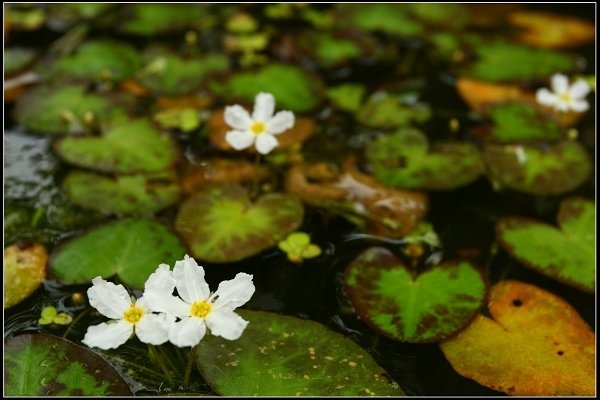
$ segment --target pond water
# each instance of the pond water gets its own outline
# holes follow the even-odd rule
[[[535,90],[550,86],[551,75],[565,72],[571,79],[595,76],[594,34],[586,36],[595,8],[591,4],[539,5],[409,5],[190,5],[185,9],[91,4],[80,8],[57,5],[25,6],[9,5],[4,57],[18,57],[7,49],[26,48],[32,59],[9,71],[5,63],[5,81],[33,71],[37,81],[12,94],[5,90],[4,155],[4,219],[5,279],[8,247],[16,243],[22,251],[34,242],[44,245],[51,259],[38,289],[7,309],[5,280],[4,336],[6,341],[27,334],[61,336],[80,346],[88,326],[107,321],[88,304],[85,295],[92,281],[78,265],[121,264],[103,275],[141,297],[143,286],[121,272],[156,254],[135,254],[116,247],[77,249],[77,258],[62,260],[67,245],[106,226],[135,217],[164,225],[179,243],[161,252],[170,256],[144,268],[151,272],[162,262],[172,265],[189,253],[203,266],[211,289],[243,272],[252,274],[256,292],[241,309],[262,311],[314,321],[360,346],[405,394],[423,396],[497,396],[506,393],[458,373],[439,345],[467,327],[479,312],[489,317],[490,288],[499,282],[513,280],[531,284],[567,301],[588,325],[595,328],[595,283],[554,270],[528,266],[527,256],[511,254],[498,236],[500,218],[521,216],[555,227],[565,200],[578,197],[595,205],[595,103],[584,113],[563,114],[535,106]],[[372,320],[360,299],[377,295],[375,288],[351,298],[350,266],[358,266],[357,258],[374,246],[389,249],[415,278],[445,262],[468,261],[481,276],[482,296],[456,329],[430,340],[391,334]],[[214,377],[201,367],[193,368],[190,386],[182,385],[189,351],[168,343],[150,350],[135,337],[116,350],[97,351],[118,370],[134,395],[232,395],[227,375]],[[277,110],[292,110],[296,115],[295,135],[266,156],[234,151],[225,142],[222,108],[237,103],[250,110],[255,94],[262,91],[274,93]],[[302,200],[300,218],[289,230],[275,223],[269,244],[254,248],[245,241],[257,228],[230,214],[211,225],[208,215],[230,197],[207,194],[211,185],[237,182],[254,202],[272,192]],[[322,253],[297,265],[276,244],[293,231],[306,232]],[[514,174],[534,174],[530,181],[491,172],[518,169],[518,164],[494,164],[493,145],[508,153],[519,147],[536,166]],[[471,100],[458,87],[467,78],[485,85],[514,85],[500,92],[478,86],[475,94],[494,92],[486,99]],[[506,103],[526,104],[529,117],[494,117],[489,107]],[[38,323],[42,310],[49,305],[74,317],[68,325]],[[576,34],[549,44],[541,39],[575,21],[583,24],[581,40]],[[369,195],[374,192],[384,200],[405,202],[403,207],[375,209]],[[532,136],[505,138],[494,136],[505,122],[511,133],[532,130]],[[340,178],[355,180],[345,199],[326,190],[343,187]],[[421,148],[422,139],[434,143],[460,143],[460,149]],[[578,146],[573,161],[554,148],[564,142]],[[215,241],[229,225],[247,233]],[[421,153],[435,150],[442,154],[439,161],[422,162]],[[296,166],[306,186],[297,186],[290,173]],[[256,327],[266,320],[263,314],[246,314]],[[496,49],[485,65],[476,65],[490,47]],[[420,228],[415,246],[408,244],[409,231]],[[423,231],[435,235],[437,244],[425,241]],[[40,384],[38,394],[58,394]],[[318,175],[325,163],[333,175]],[[442,284],[434,287],[444,294],[449,289]],[[168,239],[160,235],[157,248]],[[266,212],[276,216],[279,206]],[[193,210],[182,217],[184,207]]]

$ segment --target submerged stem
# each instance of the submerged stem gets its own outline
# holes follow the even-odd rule
[[[67,328],[62,336],[63,338],[67,338],[67,336],[70,332],[71,331],[73,326],[85,315],[91,311],[91,308],[87,308],[87,309],[81,312],[77,317],[73,319],[71,323]]]
[[[196,345],[191,348],[188,359],[184,381],[184,388],[188,387],[192,367],[196,352],[198,345]]]
[[[172,386],[174,383],[173,377],[171,375],[170,371],[166,367],[163,362],[162,357],[158,354],[157,353],[153,345],[148,345],[151,359],[152,358],[156,361],[165,375],[168,381]]]
[[[255,173],[253,179],[250,195],[251,199],[254,200],[258,197],[259,193],[259,175],[261,158],[261,154],[257,152],[255,156],[255,162],[254,160],[255,169]]]

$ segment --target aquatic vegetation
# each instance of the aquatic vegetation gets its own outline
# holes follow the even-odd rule
[[[15,244],[4,248],[4,308],[11,307],[27,298],[41,286],[46,277],[46,270],[48,257],[48,253],[45,246],[36,242],[35,244],[22,246]]]
[[[67,325],[71,323],[73,319],[71,315],[63,312],[59,313],[55,307],[51,306],[46,306],[41,312],[38,322],[41,325],[57,324],[58,325]]]
[[[278,243],[278,248],[286,253],[289,261],[298,264],[302,263],[306,259],[318,257],[322,252],[321,248],[317,245],[310,242],[310,236],[304,232],[294,232],[289,235],[283,240]]]
[[[590,107],[585,98],[589,93],[591,88],[585,80],[580,79],[569,85],[567,76],[558,73],[551,76],[551,84],[552,92],[546,88],[537,89],[536,96],[537,101],[543,105],[550,106],[559,111],[565,112],[571,110],[578,112],[584,112]]]

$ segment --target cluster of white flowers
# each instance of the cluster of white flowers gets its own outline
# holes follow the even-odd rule
[[[89,303],[102,314],[114,321],[89,327],[82,343],[90,347],[97,347],[104,350],[118,347],[126,342],[133,333],[144,343],[159,345],[169,341],[180,347],[195,346],[204,337],[207,327],[212,334],[230,340],[238,339],[249,323],[234,312],[236,308],[246,303],[252,296],[255,290],[251,274],[239,273],[231,280],[221,282],[216,292],[210,293],[209,287],[204,278],[205,274],[204,269],[192,258],[186,255],[183,260],[177,261],[172,271],[168,265],[162,263],[146,282],[143,296],[135,301],[122,285],[116,285],[97,277],[92,281],[93,285],[88,291]],[[179,296],[174,296],[175,287]]]

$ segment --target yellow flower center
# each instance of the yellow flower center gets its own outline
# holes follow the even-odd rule
[[[573,100],[572,99],[571,95],[567,92],[563,92],[558,95],[560,101],[564,102],[565,103],[569,103]]]
[[[212,305],[208,301],[204,300],[200,301],[197,301],[192,304],[190,314],[193,316],[201,318],[205,318],[212,310]]]
[[[254,134],[258,135],[264,132],[265,132],[266,128],[264,123],[260,121],[254,121],[250,129]]]
[[[130,323],[135,325],[140,320],[144,313],[143,309],[139,307],[132,305],[129,309],[124,312],[124,320]]]

